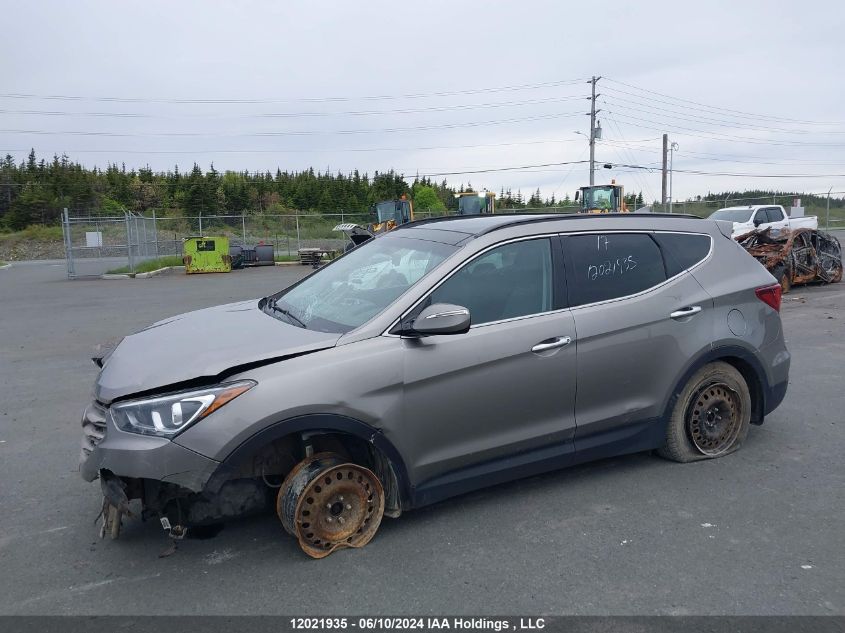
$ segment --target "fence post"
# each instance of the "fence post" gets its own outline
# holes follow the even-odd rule
[[[301,249],[300,229],[299,222],[299,215],[298,212],[295,216],[296,221],[297,243],[298,250]]]
[[[146,226],[146,222],[142,221],[141,225],[143,229],[143,245],[144,243],[143,253],[144,258],[149,256],[147,236]],[[139,249],[139,256],[140,254],[140,247]],[[140,235],[139,237],[139,243],[140,241]],[[137,224],[137,219],[136,222]]]
[[[72,238],[70,228],[68,209],[64,207],[63,212],[63,235],[65,244],[67,267],[67,275],[68,279],[72,279],[76,277],[72,248]]]
[[[246,245],[246,241],[245,222],[245,215],[242,214],[242,247]]]
[[[202,220],[202,214],[200,209],[198,219],[199,217],[199,237],[203,237]]]
[[[156,212],[153,208],[153,218],[152,216],[153,224],[153,229],[154,251],[155,257],[159,256],[158,242],[157,237],[157,221]]]
[[[129,213],[125,212],[124,216],[125,222],[126,233],[127,241],[127,254],[128,266],[131,273],[134,273],[135,271],[134,263],[132,253],[132,245]]]

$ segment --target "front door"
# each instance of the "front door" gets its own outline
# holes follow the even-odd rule
[[[429,488],[442,484],[456,486],[452,492],[479,487],[531,472],[539,459],[552,467],[565,464],[571,457],[575,423],[575,334],[572,313],[562,307],[563,293],[555,291],[555,266],[559,264],[556,239],[543,237],[507,243],[491,249],[470,260],[434,290],[416,310],[435,303],[457,304],[469,308],[473,324],[468,333],[402,340],[404,360],[404,422],[410,453],[408,464],[414,480]]]

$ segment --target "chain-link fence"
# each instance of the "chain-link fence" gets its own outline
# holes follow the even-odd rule
[[[232,246],[250,247],[272,244],[276,258],[295,258],[301,248],[318,248],[329,251],[342,251],[348,238],[333,229],[339,224],[350,223],[366,225],[373,221],[373,216],[367,213],[299,214],[267,214],[172,216],[156,214],[140,215],[132,213],[110,216],[69,215],[66,210],[63,216],[63,230],[68,276],[72,278],[99,275],[110,270],[134,272],[143,261],[166,256],[182,256],[185,238],[226,236]],[[719,208],[733,204],[761,204],[773,200],[770,196],[765,199],[678,201],[671,205],[650,204],[652,212],[687,213],[704,216]],[[497,208],[497,213],[573,213],[579,211],[576,205],[512,209]],[[422,219],[442,214],[417,209],[415,219]],[[807,214],[818,214],[822,225],[823,209],[807,208]]]
[[[188,238],[222,236],[228,237],[231,246],[252,247],[259,245],[273,245],[275,257],[295,258],[301,248],[315,247],[327,250],[342,251],[347,240],[343,233],[334,231],[335,226],[345,223],[368,224],[374,218],[369,214],[277,214],[162,216],[154,214],[144,216],[132,213],[110,216],[71,215],[65,210],[62,223],[68,278],[98,276],[109,271],[134,273],[141,262],[155,258],[183,255],[183,241]]]
[[[339,224],[350,223],[365,225],[372,221],[370,214],[338,214],[284,214],[166,216],[156,217],[154,221],[157,229],[157,247],[160,256],[181,254],[182,243],[187,237],[210,236],[226,236],[232,246],[250,247],[261,244],[274,246],[275,255],[294,257],[300,248],[317,247],[329,250],[343,250],[346,240],[343,234],[332,229]]]
[[[156,228],[154,219],[148,218],[130,213],[108,216],[71,215],[65,208],[62,218],[63,239],[68,278],[99,276],[111,269],[124,269],[128,272],[134,272],[136,266],[142,261],[156,257]]]

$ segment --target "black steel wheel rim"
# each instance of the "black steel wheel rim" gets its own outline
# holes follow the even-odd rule
[[[691,400],[687,416],[687,428],[690,440],[697,450],[706,456],[714,456],[724,453],[732,447],[740,431],[742,419],[742,405],[739,393],[723,382],[714,382],[705,385],[698,389]]]

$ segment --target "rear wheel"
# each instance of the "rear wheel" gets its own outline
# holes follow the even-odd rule
[[[319,453],[300,462],[288,475],[279,491],[277,499],[277,513],[286,531],[297,538],[303,551],[314,558],[322,558],[336,550],[347,547],[363,547],[372,539],[379,527],[384,511],[384,496],[382,484],[376,475],[364,466],[348,462],[342,456],[332,453]]]
[[[738,449],[747,435],[751,417],[751,398],[748,386],[741,373],[737,369],[725,362],[712,362],[695,373],[679,395],[667,427],[666,444],[657,451],[661,456],[681,463],[723,456]]]
[[[791,276],[785,265],[781,263],[774,268],[772,272],[773,275],[782,288],[782,294],[787,294],[791,289]]]

